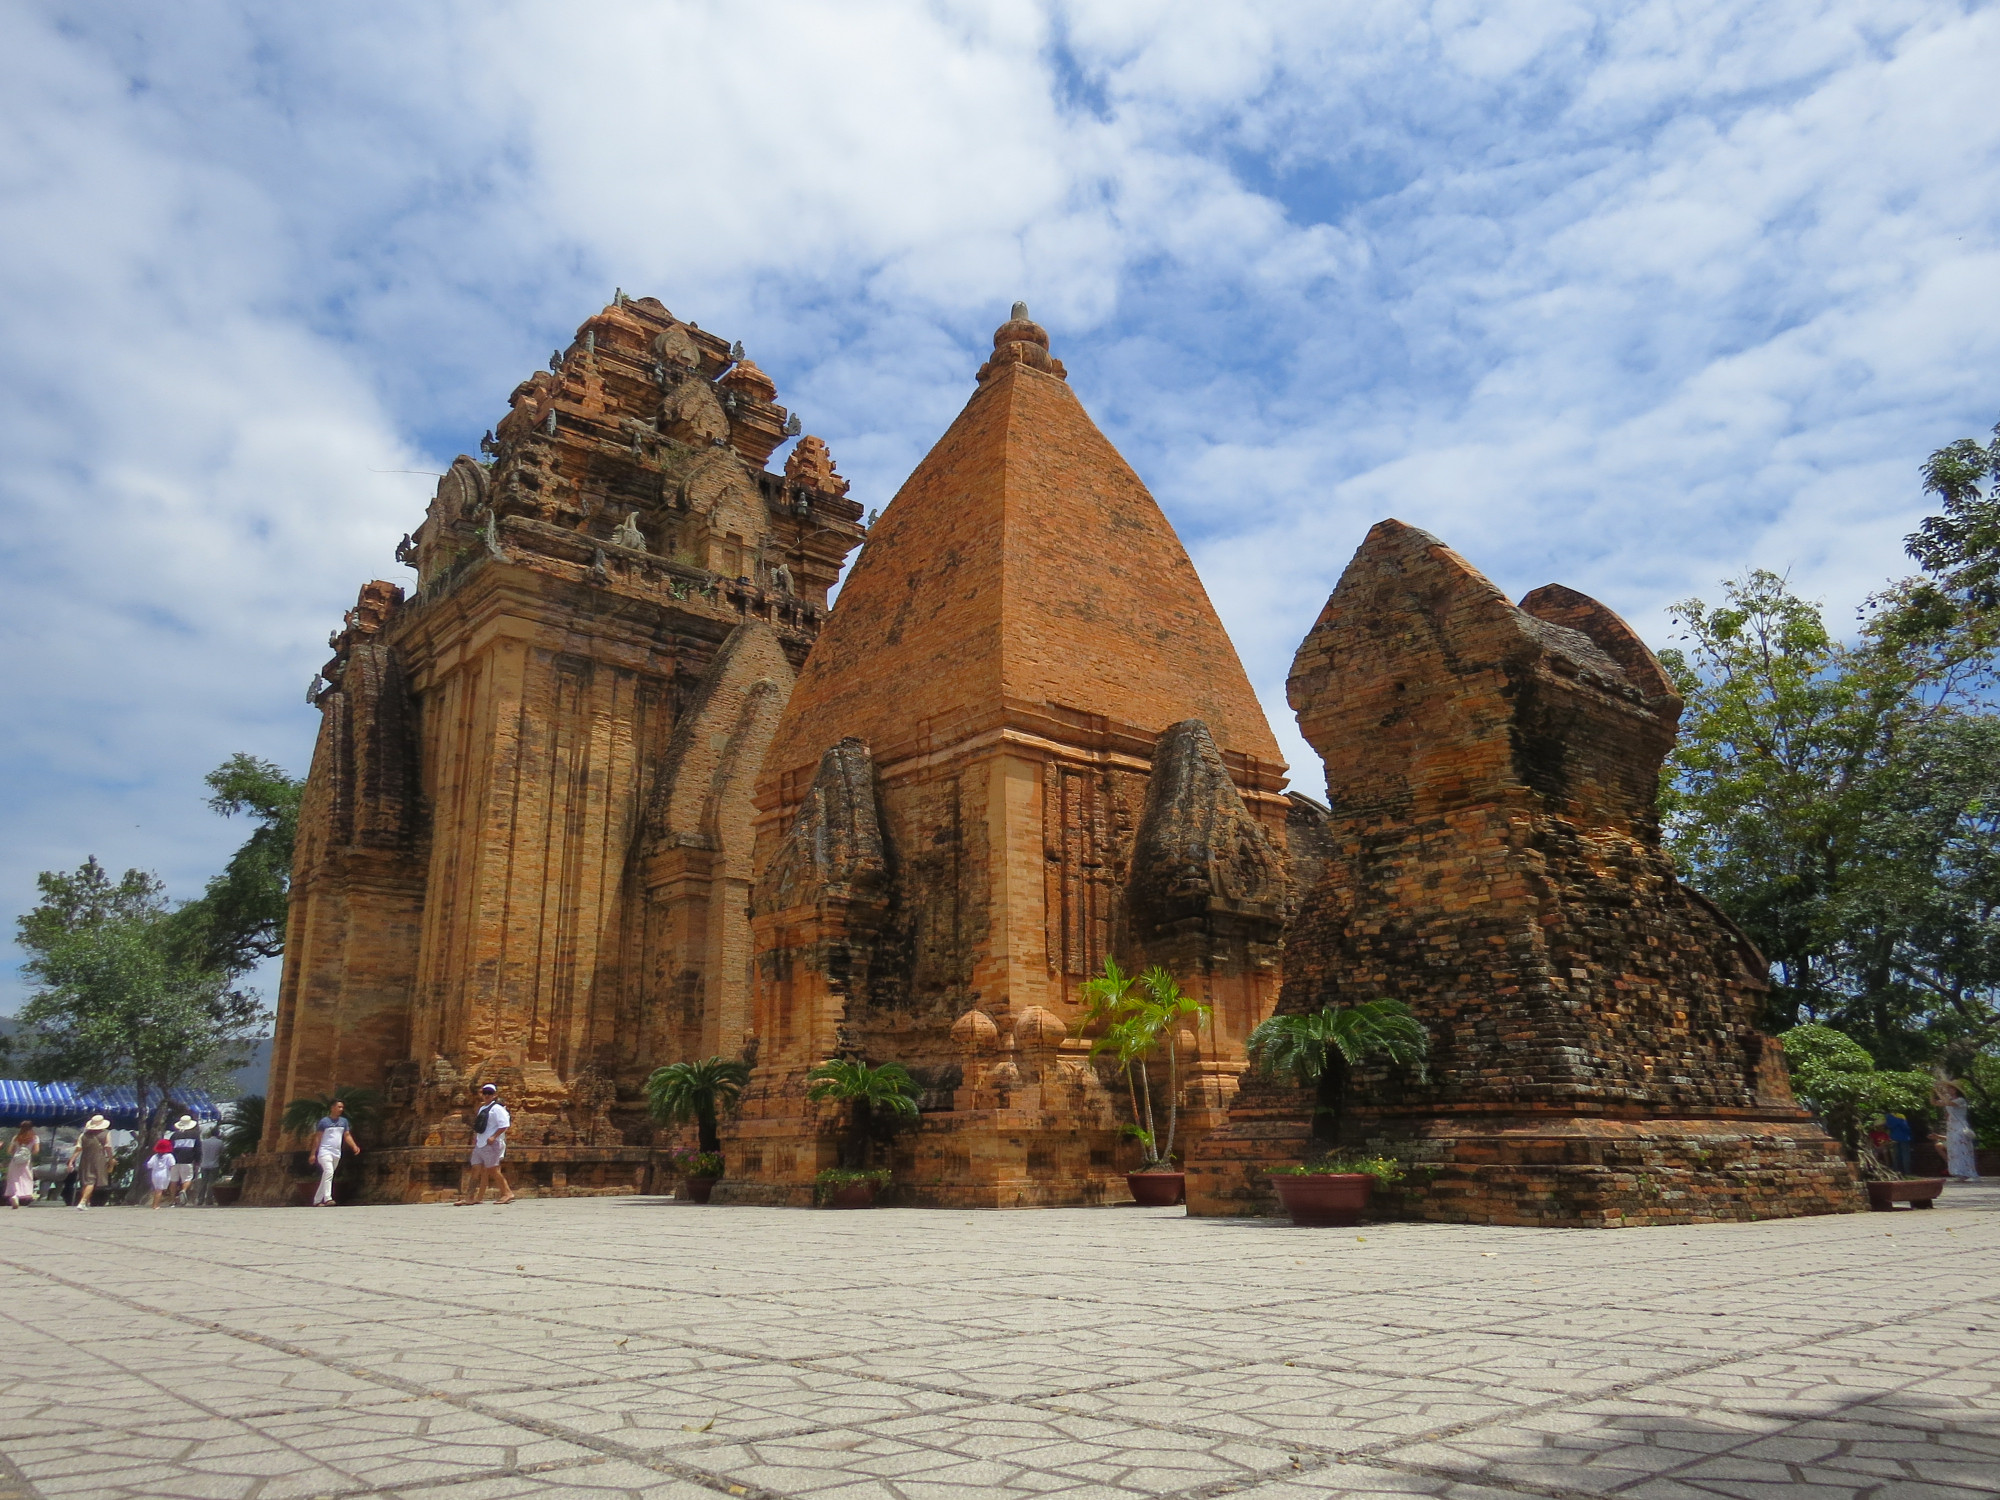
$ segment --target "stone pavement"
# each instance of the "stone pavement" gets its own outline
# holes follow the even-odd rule
[[[524,1201],[505,1208],[223,1209],[0,1212],[0,1499],[372,1496],[420,1500],[710,1500],[714,1496],[908,1497],[1425,1495],[1460,1500],[1626,1495],[1638,1500],[1811,1496],[1935,1500],[2000,1496],[2000,1187],[1951,1187],[1936,1211],[1615,1232],[1386,1224],[1341,1232],[1133,1208],[997,1212],[711,1208],[642,1199]]]

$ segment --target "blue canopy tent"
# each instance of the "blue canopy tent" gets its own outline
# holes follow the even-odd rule
[[[10,1126],[24,1119],[43,1125],[81,1125],[90,1115],[102,1113],[116,1129],[138,1130],[158,1098],[149,1092],[143,1112],[133,1086],[83,1088],[63,1083],[38,1084],[23,1080],[0,1080],[0,1126]],[[211,1123],[220,1122],[221,1112],[211,1095],[204,1091],[185,1089],[173,1092],[171,1100],[196,1119]]]

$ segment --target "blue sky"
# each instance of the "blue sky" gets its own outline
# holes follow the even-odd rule
[[[507,392],[620,286],[744,342],[873,507],[886,500],[966,399],[988,335],[1016,296],[1030,301],[1084,400],[1181,529],[1307,789],[1321,783],[1282,703],[1290,654],[1368,525],[1387,514],[1433,529],[1514,594],[1556,580],[1597,595],[1662,645],[1669,605],[1753,564],[1783,571],[1842,617],[1901,564],[1900,539],[1923,512],[1916,463],[2000,415],[2000,10],[1989,4],[1229,4],[598,4],[0,6],[0,673],[0,907],[25,908],[38,868],[143,865],[191,895],[243,834],[202,807],[200,775],[237,749],[304,769],[316,722],[303,693],[341,611],[421,515],[430,479],[500,416]]]

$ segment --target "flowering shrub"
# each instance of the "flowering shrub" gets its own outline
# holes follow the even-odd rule
[[[675,1171],[682,1176],[690,1178],[704,1177],[715,1178],[723,1176],[724,1167],[723,1159],[720,1153],[683,1148],[672,1153],[669,1158],[670,1163]]]

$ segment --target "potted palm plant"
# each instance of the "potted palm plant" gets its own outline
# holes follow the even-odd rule
[[[1344,1157],[1338,1154],[1339,1131],[1352,1067],[1377,1057],[1412,1070],[1422,1080],[1428,1049],[1428,1032],[1403,1001],[1385,998],[1350,1006],[1328,1006],[1318,1011],[1274,1016],[1259,1025],[1248,1038],[1247,1049],[1254,1066],[1266,1073],[1288,1072],[1314,1095],[1309,1154],[1302,1165],[1267,1172],[1296,1225],[1351,1225],[1359,1221],[1375,1182],[1390,1183],[1401,1173],[1398,1164],[1384,1157]]]
[[[815,1179],[816,1198],[828,1208],[863,1208],[872,1206],[877,1192],[888,1185],[892,1177],[888,1170],[869,1166],[870,1144],[879,1127],[919,1116],[918,1086],[902,1066],[892,1062],[873,1067],[860,1060],[828,1059],[808,1074],[808,1097],[815,1101],[845,1104],[848,1120],[842,1135],[839,1166],[821,1171]]]
[[[1128,1187],[1141,1205],[1168,1207],[1185,1199],[1185,1174],[1174,1165],[1179,1096],[1178,1069],[1179,1037],[1183,1021],[1191,1020],[1197,1025],[1210,1014],[1210,1007],[1185,994],[1169,971],[1156,964],[1136,977],[1127,974],[1107,955],[1104,973],[1080,987],[1086,1008],[1078,1028],[1102,1027],[1090,1050],[1093,1056],[1110,1051],[1127,1081],[1134,1117],[1131,1133],[1141,1146],[1143,1166],[1127,1175]],[[1163,1045],[1167,1064],[1166,1133],[1162,1143],[1157,1130],[1147,1062]]]
[[[745,1062],[716,1056],[664,1065],[650,1074],[645,1087],[650,1112],[657,1121],[670,1126],[693,1122],[697,1129],[697,1151],[676,1153],[673,1162],[682,1175],[688,1199],[696,1203],[707,1203],[724,1167],[718,1132],[718,1112],[734,1105],[749,1081],[750,1069]]]

